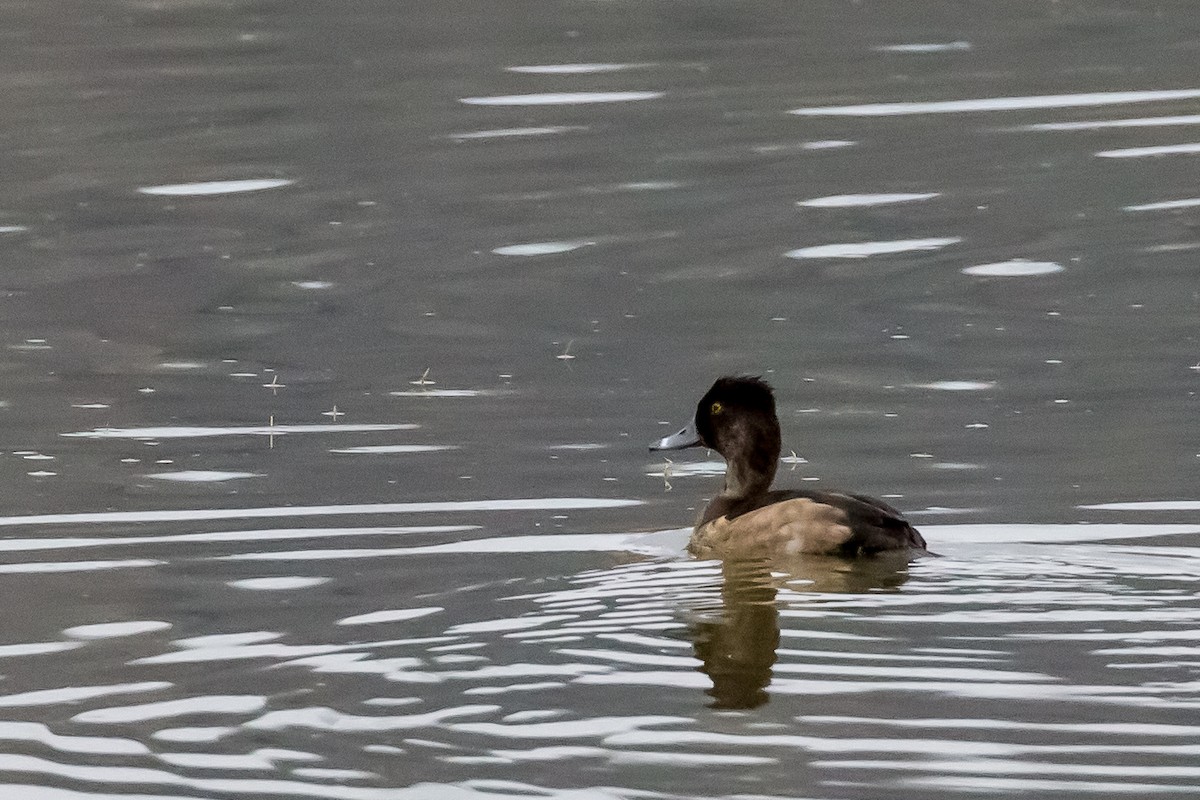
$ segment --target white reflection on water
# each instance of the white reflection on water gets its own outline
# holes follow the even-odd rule
[[[88,431],[61,433],[63,437],[95,439],[164,439],[251,435],[258,436],[275,436],[291,434],[344,432],[373,432],[417,429],[418,425],[408,423],[392,424],[307,424],[240,426],[168,426],[133,428],[98,428]]]
[[[459,448],[449,445],[371,445],[329,449],[328,452],[335,454],[409,454],[451,450]]]
[[[401,526],[322,528],[298,528],[222,531],[204,533],[137,536],[120,536],[87,538],[53,537],[41,539],[0,539],[0,552],[12,552],[138,545],[169,545],[189,543],[230,543],[386,535],[455,533],[476,530],[480,526],[470,525],[440,525],[436,526]]]
[[[1183,199],[1124,206],[1122,210],[1129,211],[1145,211],[1168,210],[1175,210],[1189,208],[1200,207],[1200,198]]]
[[[1058,263],[1045,261],[1034,261],[1020,258],[1007,261],[965,267],[961,271],[965,274],[977,276],[998,277],[1018,277],[1044,275],[1051,274],[1063,271],[1064,267]]]
[[[1107,158],[1132,158],[1155,157],[1167,155],[1183,155],[1200,153],[1200,142],[1192,143],[1124,148],[1101,151],[1095,153],[1096,157]]]
[[[869,207],[926,200],[938,197],[940,193],[885,193],[883,194],[847,194],[826,196],[797,202],[797,206],[819,208]]]
[[[917,54],[962,51],[970,50],[972,46],[969,41],[958,40],[954,41],[931,43],[903,43],[879,46],[872,48],[876,51],[911,54]]]
[[[481,140],[504,138],[512,138],[544,136],[575,131],[587,130],[586,126],[542,126],[540,127],[531,127],[479,130],[450,134],[448,138],[458,141]]]
[[[563,510],[617,508],[641,505],[643,501],[627,499],[572,498],[531,498],[476,501],[447,501],[337,505],[262,507],[258,508],[170,510],[129,512],[104,512],[0,517],[0,526],[94,523],[156,522],[177,521],[372,514],[421,513],[469,511]]]
[[[915,388],[924,388],[942,391],[984,391],[995,387],[996,383],[992,381],[958,380],[942,380],[929,383],[917,384],[910,384]]]
[[[36,562],[0,565],[0,574],[29,574],[87,572],[148,567],[162,565],[161,561],[146,559],[79,561],[53,562]]]
[[[387,396],[401,397],[446,398],[459,398],[489,396],[497,396],[507,393],[502,390],[470,389],[438,389],[425,387],[416,389],[389,391]]]
[[[170,629],[172,625],[166,621],[148,620],[136,620],[123,622],[101,623],[76,626],[63,630],[63,634],[69,637],[88,640],[116,638],[138,635]]]
[[[1061,131],[1094,130],[1113,128],[1146,127],[1156,127],[1200,124],[1200,115],[1178,115],[1174,116],[1145,117],[1108,120],[1098,120],[1029,124],[1016,130],[1039,131]]]
[[[157,480],[192,483],[220,482],[265,476],[260,473],[208,470],[185,470],[183,471],[169,472],[148,474],[144,477]]]
[[[785,253],[786,257],[798,259],[834,258],[864,258],[877,255],[907,252],[937,250],[961,242],[961,237],[932,238],[852,243],[844,243],[813,246],[792,250]]]
[[[583,240],[569,241],[543,242],[503,246],[495,248],[492,252],[499,255],[520,256],[530,256],[549,255],[570,252],[587,246],[594,245],[595,241]]]
[[[1145,501],[1117,502],[1081,505],[1077,507],[1083,509],[1130,511],[1193,511],[1200,510],[1200,500],[1175,500],[1171,501]]]
[[[327,577],[279,576],[275,577],[254,578],[228,581],[227,585],[236,588],[254,591],[291,591],[315,587],[329,582],[331,579]]]
[[[560,105],[610,103],[638,101],[661,98],[666,93],[657,91],[625,91],[623,92],[576,92],[531,94],[462,98],[460,102],[470,105],[493,106]]]
[[[788,113],[807,116],[886,116],[1020,110],[1104,106],[1200,98],[1200,89],[1106,92],[1029,96],[1017,96],[926,102],[905,102],[801,108]]]
[[[123,694],[138,694],[162,690],[172,687],[172,683],[160,681],[94,686],[65,687],[10,694],[0,696],[0,708],[18,708],[77,703],[86,700]]]
[[[292,184],[294,180],[280,179],[254,179],[252,180],[242,180],[220,181],[140,187],[137,192],[150,195],[171,196],[209,196],[258,191],[286,186]]]
[[[564,64],[529,65],[507,67],[506,71],[517,73],[536,74],[589,74],[614,72],[650,67],[654,64],[644,63],[566,63]]]

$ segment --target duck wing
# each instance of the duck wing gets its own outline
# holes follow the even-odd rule
[[[838,548],[846,555],[870,554],[907,548],[926,550],[926,542],[919,532],[903,516],[899,511],[884,501],[862,494],[836,491],[776,490],[740,503],[734,503],[725,514],[731,520],[748,513],[772,505],[798,499],[805,499],[836,509],[843,518],[842,524],[849,529],[850,535]]]

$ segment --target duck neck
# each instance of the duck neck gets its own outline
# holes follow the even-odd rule
[[[779,430],[776,425],[765,437],[760,435],[751,445],[726,456],[727,468],[722,496],[729,499],[741,499],[766,493],[770,489],[776,470],[781,447]]]

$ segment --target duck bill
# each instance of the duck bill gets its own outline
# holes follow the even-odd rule
[[[648,448],[652,451],[662,451],[679,450],[699,446],[703,443],[693,421],[680,431],[651,444]]]

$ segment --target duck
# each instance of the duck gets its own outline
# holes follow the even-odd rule
[[[862,557],[890,553],[926,553],[926,542],[920,533],[892,505],[868,495],[834,490],[771,489],[781,452],[781,435],[772,386],[760,377],[727,376],[718,378],[697,404],[693,421],[678,432],[651,444],[650,451],[671,451],[703,446],[720,454],[726,462],[724,487],[706,506],[691,535],[687,550],[695,557],[705,559],[798,557],[817,556]]]

